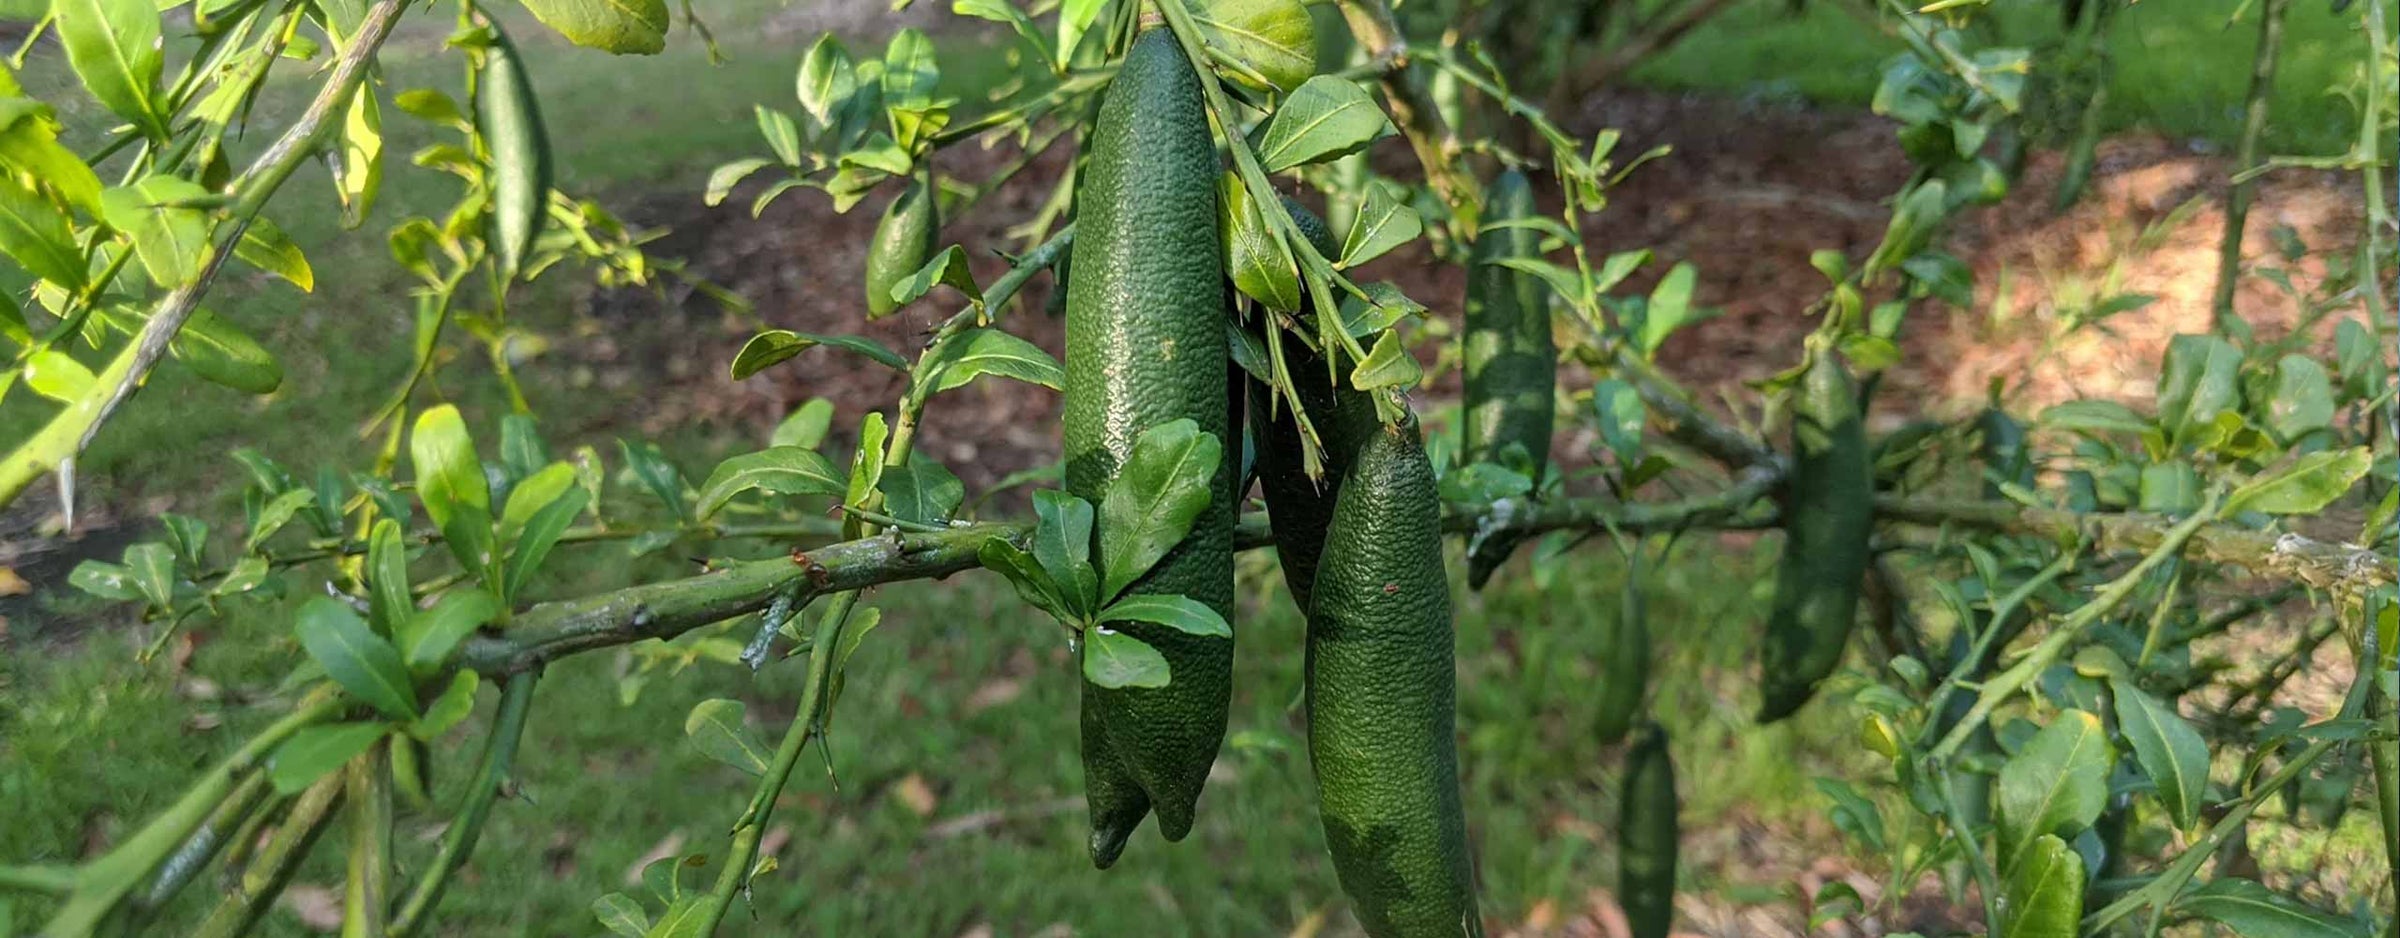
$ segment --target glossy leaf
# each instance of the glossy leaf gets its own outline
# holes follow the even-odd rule
[[[1424,227],[1422,218],[1390,185],[1370,184],[1360,209],[1353,216],[1344,239],[1338,266],[1349,268],[1366,263],[1419,237]]]
[[[100,193],[101,217],[109,226],[127,234],[144,269],[153,281],[162,285],[180,285],[197,277],[207,249],[210,225],[207,212],[192,205],[209,199],[212,193],[195,183],[172,176],[152,175],[127,186],[111,188]]]
[[[610,893],[593,901],[590,908],[595,917],[611,934],[624,938],[643,938],[650,927],[650,922],[639,902],[621,893]]]
[[[926,524],[937,524],[949,521],[964,501],[965,491],[959,479],[937,460],[913,451],[904,466],[885,468],[878,481],[878,489],[885,495],[883,512],[901,520]]]
[[[2236,489],[2226,500],[2223,513],[2229,515],[2250,511],[2272,514],[2309,514],[2318,512],[2350,490],[2373,465],[2373,456],[2365,446],[2348,449],[2311,453],[2278,470],[2271,470]]]
[[[520,479],[509,490],[501,521],[504,531],[511,531],[520,528],[537,513],[577,484],[577,475],[573,466],[564,462],[553,462]]]
[[[931,292],[936,286],[949,285],[979,306],[983,301],[982,289],[976,283],[964,248],[954,244],[943,249],[918,269],[892,285],[890,292],[892,300],[899,305],[909,304]]]
[[[855,64],[846,48],[832,32],[821,35],[804,56],[796,79],[796,97],[807,120],[810,139],[819,138],[837,126],[858,90]]]
[[[176,359],[204,379],[216,384],[249,394],[269,394],[279,388],[285,374],[276,358],[245,331],[209,310],[197,308],[170,342],[170,350]]]
[[[479,685],[479,675],[472,670],[460,669],[454,673],[444,691],[426,708],[423,716],[404,727],[411,737],[427,741],[438,739],[472,714]]]
[[[2008,869],[1995,938],[2077,938],[2086,878],[2083,859],[2058,837],[2046,834],[2036,838]]]
[[[345,111],[341,134],[339,162],[333,163],[337,195],[343,207],[344,227],[356,227],[364,222],[379,196],[382,181],[384,140],[381,121],[381,107],[371,82],[358,88]]]
[[[525,0],[525,6],[541,22],[577,45],[618,54],[654,54],[664,49],[666,31],[671,25],[669,11],[664,0]]]
[[[1183,540],[1212,497],[1212,481],[1221,468],[1222,447],[1214,435],[1200,430],[1194,420],[1180,419],[1143,432],[1098,507],[1101,585],[1100,602],[1111,601]]]
[[[717,698],[702,701],[689,711],[684,726],[686,737],[695,750],[712,759],[754,776],[764,775],[773,753],[745,723],[746,705],[734,700]]]
[[[235,256],[242,261],[285,280],[305,292],[314,291],[313,270],[301,249],[278,227],[264,216],[253,218],[236,245]]]
[[[926,395],[955,389],[985,375],[996,375],[1056,389],[1062,386],[1064,376],[1062,367],[1044,351],[1023,339],[995,328],[980,328],[957,332],[929,351],[920,367],[926,371]]]
[[[27,188],[12,174],[0,174],[0,249],[31,274],[70,290],[81,288],[87,282],[87,271],[65,213],[47,199]]]
[[[390,725],[379,722],[366,722],[304,727],[280,744],[269,757],[268,774],[271,785],[279,794],[290,795],[300,792],[363,753],[390,732]]]
[[[1097,569],[1091,561],[1092,540],[1096,517],[1095,508],[1087,501],[1059,490],[1044,489],[1033,492],[1033,502],[1037,520],[1032,554],[1054,583],[1070,611],[1080,616],[1089,614],[1098,601],[1099,579]]]
[[[782,495],[822,495],[839,496],[845,494],[846,482],[826,458],[812,450],[794,446],[776,447],[732,457],[719,464],[701,488],[697,518],[705,521],[736,496],[753,490]]]
[[[157,100],[157,85],[163,63],[160,9],[150,0],[54,0],[51,7],[55,25],[71,66],[93,96],[114,113],[154,136],[163,136],[165,130]]]
[[[2294,440],[2313,431],[2330,426],[2336,410],[2331,379],[2323,367],[2311,358],[2298,355],[2286,355],[2278,361],[2272,398],[2267,403],[2267,424],[2281,439]]]
[[[1301,286],[1297,262],[1282,238],[1270,226],[1239,177],[1229,171],[1220,176],[1219,193],[1221,251],[1229,278],[1239,292],[1275,311],[1295,312],[1300,308]]]
[[[1682,262],[1673,267],[1653,290],[1644,306],[1639,341],[1645,354],[1655,354],[1667,337],[1680,328],[1705,317],[1698,315],[1691,302],[1696,282],[1697,268],[1689,262]]]
[[[1330,75],[1310,77],[1287,97],[1271,118],[1256,151],[1267,172],[1278,172],[1301,165],[1334,159],[1359,150],[1394,131],[1390,122],[1373,100],[1353,83]]]
[[[379,634],[398,635],[415,608],[407,567],[408,559],[400,524],[393,519],[384,518],[376,521],[370,529],[365,564],[365,574],[369,591],[370,621]]]
[[[901,109],[922,107],[930,103],[939,83],[938,57],[932,42],[916,28],[903,28],[892,36],[886,47],[881,78],[882,99],[887,108]]]
[[[1276,91],[1291,92],[1316,72],[1316,43],[1314,23],[1302,0],[1203,0],[1190,6],[1194,20],[1207,44],[1225,53],[1269,83]],[[1231,72],[1228,76],[1249,83],[1241,72]]]
[[[1367,358],[1354,369],[1351,378],[1351,385],[1358,390],[1374,390],[1382,388],[1406,388],[1414,386],[1423,376],[1422,367],[1402,342],[1397,331],[1385,331],[1370,349]]]
[[[778,329],[764,331],[752,337],[735,356],[731,371],[733,380],[744,380],[771,366],[787,360],[809,349],[820,345],[852,351],[895,370],[906,372],[909,366],[906,360],[875,341],[861,337],[813,334]]]
[[[396,720],[411,720],[418,716],[409,673],[399,652],[388,642],[373,633],[362,619],[339,600],[322,596],[310,599],[297,613],[296,634],[304,649],[325,671],[328,676],[350,694]]]
[[[1057,25],[1058,40],[1056,47],[1057,59],[1062,62],[1072,61],[1074,54],[1097,15],[1106,5],[1106,0],[1063,0],[1059,5]]]
[[[830,429],[834,408],[831,402],[823,398],[812,398],[797,408],[779,424],[770,437],[770,446],[797,446],[814,450],[822,443]]]
[[[2210,423],[2220,411],[2237,408],[2240,403],[2239,373],[2241,352],[2225,340],[2216,336],[2179,335],[2171,339],[2158,383],[2157,396],[2160,422],[2177,441],[2183,439],[2190,430]]]
[[[983,567],[998,573],[1012,585],[1021,600],[1040,609],[1063,622],[1077,622],[1081,616],[1063,598],[1057,584],[1033,555],[999,538],[984,543],[978,550],[978,559]]]
[[[2278,938],[2368,938],[2369,931],[2363,922],[2332,916],[2250,880],[2234,877],[2220,877],[2207,883],[2176,901],[2172,909],[2179,914],[2207,919],[2226,926],[2238,935],[2274,936]]]
[[[96,379],[88,367],[64,352],[53,349],[44,349],[31,354],[24,367],[23,377],[28,387],[45,398],[64,403],[73,403],[89,393]]]
[[[2205,801],[2210,761],[2206,740],[2166,702],[2159,700],[2122,675],[2114,675],[2110,685],[2120,729],[2145,774],[2156,784],[2159,797],[2178,828],[2189,829],[2195,824]]]
[[[1170,595],[1139,594],[1121,597],[1095,617],[1103,621],[1137,621],[1164,625],[1195,636],[1232,638],[1230,625],[1216,611],[1205,604],[1184,596]]]
[[[414,674],[427,675],[439,670],[454,649],[478,628],[495,620],[501,610],[488,593],[467,589],[447,592],[430,608],[412,613],[396,631],[396,643],[405,663]]]
[[[284,527],[298,512],[315,504],[316,496],[312,490],[295,488],[273,496],[261,508],[245,537],[244,548],[246,552],[256,552],[270,538]]]
[[[576,488],[563,492],[526,520],[511,547],[502,585],[504,595],[513,600],[522,595],[523,588],[573,521],[589,504],[590,496],[584,489]]]
[[[2041,836],[2072,837],[2091,825],[2104,808],[2108,793],[2108,774],[2115,760],[2099,718],[2082,710],[2065,710],[2033,736],[2000,770],[1997,789],[2000,812],[1998,850],[2001,865],[2006,868]]]
[[[488,512],[490,496],[482,465],[463,420],[455,406],[446,404],[428,409],[415,420],[410,439],[411,460],[420,500],[437,529],[446,529],[457,505],[468,505]]]
[[[1155,648],[1128,634],[1100,628],[1088,630],[1084,635],[1081,670],[1085,678],[1097,686],[1112,689],[1131,687],[1154,688],[1167,686],[1171,678],[1168,662]]]

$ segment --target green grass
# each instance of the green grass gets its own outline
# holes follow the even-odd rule
[[[1738,5],[1694,31],[1684,42],[1635,71],[1634,81],[1655,87],[1736,93],[1856,107],[1868,105],[1884,62],[1901,48],[1897,39],[1871,32],[1838,2],[1811,3],[1796,17],[1782,0],[1756,0]],[[2228,149],[2239,134],[2257,36],[2257,4],[2234,0],[2179,0],[2133,4],[2120,12],[2110,35],[2114,69],[2106,123],[2112,130],[2143,129],[2180,137],[2204,138]],[[2348,148],[2357,127],[2354,110],[2328,90],[2348,83],[2364,53],[2356,12],[2330,14],[2324,4],[2295,4],[2289,12],[2267,143],[2270,153],[2338,153]],[[2061,36],[2056,0],[1993,0],[2000,27],[1997,39],[2041,52]],[[2228,28],[2229,16],[2244,7],[2246,18]]]

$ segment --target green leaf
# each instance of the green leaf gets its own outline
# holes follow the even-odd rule
[[[473,670],[461,669],[456,671],[442,693],[426,708],[424,716],[403,727],[409,735],[420,740],[431,741],[444,735],[472,713],[479,684],[479,676]]]
[[[1352,338],[1361,338],[1381,332],[1406,318],[1424,313],[1426,308],[1409,297],[1397,285],[1384,281],[1375,281],[1360,286],[1367,298],[1363,300],[1344,291],[1340,296],[1340,312],[1344,329]],[[1264,356],[1263,343],[1260,343],[1260,355]]]
[[[209,591],[212,596],[230,596],[250,591],[265,583],[271,569],[266,558],[255,556],[245,556],[235,561],[227,572]]]
[[[2076,938],[2083,909],[2083,894],[2086,878],[2083,860],[2059,837],[2046,834],[2036,838],[2008,869],[1996,938]]]
[[[900,520],[926,524],[937,524],[949,521],[964,501],[964,488],[960,480],[938,461],[913,450],[904,466],[885,468],[878,481],[878,488],[884,495],[884,512]]]
[[[411,435],[411,458],[419,499],[437,528],[446,530],[456,506],[465,505],[489,511],[489,491],[480,461],[462,417],[454,405],[444,404],[429,409],[417,417]]]
[[[69,290],[80,290],[88,280],[88,270],[79,251],[66,214],[46,198],[23,186],[13,174],[0,174],[0,249],[29,273]]]
[[[1257,151],[1265,170],[1271,173],[1306,164],[1334,159],[1361,149],[1394,131],[1390,122],[1373,100],[1353,83],[1331,76],[1310,77],[1287,97],[1269,121]]]
[[[282,528],[300,511],[314,504],[317,497],[312,490],[295,488],[281,493],[268,500],[260,510],[245,539],[244,552],[256,552],[265,542]]]
[[[755,119],[758,129],[779,162],[788,167],[799,167],[801,160],[801,134],[797,124],[789,115],[763,105],[754,105]]]
[[[808,132],[811,139],[819,138],[836,128],[858,90],[855,63],[846,48],[832,32],[821,35],[804,56],[797,75],[797,99],[809,122]]]
[[[384,139],[381,126],[380,106],[372,82],[357,88],[345,111],[339,161],[327,164],[332,168],[338,197],[343,207],[344,227],[356,227],[362,224],[379,196],[382,178]],[[305,269],[305,261],[295,248],[290,253]]]
[[[1580,310],[1586,306],[1583,289],[1583,281],[1577,273],[1547,261],[1532,257],[1504,257],[1493,259],[1487,263],[1535,275],[1560,298]]]
[[[408,671],[398,650],[370,630],[364,620],[339,600],[319,595],[299,609],[295,631],[306,652],[348,693],[396,720],[407,721],[418,716]]]
[[[763,158],[744,158],[719,165],[710,172],[704,191],[704,204],[713,207],[721,204],[735,186],[758,170],[776,164],[776,161]]]
[[[2336,327],[2336,358],[2343,396],[2347,399],[2368,398],[2380,389],[2379,375],[2382,369],[2381,343],[2369,328],[2355,319],[2343,318]]]
[[[978,550],[978,558],[982,566],[999,574],[1011,584],[1022,600],[1063,622],[1079,622],[1081,617],[1064,601],[1058,586],[1033,555],[999,538],[984,543]]]
[[[290,795],[300,792],[364,752],[391,731],[388,723],[368,722],[303,727],[278,746],[269,758],[268,773],[271,784],[279,794]]]
[[[898,30],[886,44],[881,81],[882,97],[886,107],[899,109],[920,108],[931,103],[939,82],[938,57],[933,43],[920,31],[912,27]],[[894,137],[901,136],[895,129]]]
[[[1653,290],[1644,309],[1639,341],[1645,355],[1654,355],[1668,336],[1681,327],[1706,317],[1694,315],[1691,300],[1696,282],[1697,268],[1689,262],[1676,264]]]
[[[812,450],[795,446],[775,447],[730,458],[719,464],[701,488],[698,518],[706,521],[737,495],[755,490],[782,495],[844,495],[846,486],[845,481],[826,458]]]
[[[964,247],[955,244],[945,248],[920,268],[892,285],[890,295],[896,304],[906,305],[926,295],[936,286],[947,285],[957,290],[979,308],[983,302],[983,293],[975,281]]]
[[[730,699],[718,698],[701,701],[688,713],[684,726],[686,737],[695,750],[712,759],[753,776],[762,776],[770,765],[771,752],[745,723],[746,709],[744,704]]]
[[[1195,636],[1231,638],[1233,633],[1224,618],[1204,603],[1179,595],[1138,594],[1121,597],[1095,617],[1103,622],[1137,621],[1164,625]]]
[[[2223,338],[2205,335],[2178,335],[2171,339],[2157,387],[2159,422],[2178,443],[2192,430],[2208,425],[2219,412],[2240,407],[2239,370],[2242,358],[2239,351]]]
[[[2267,424],[2283,440],[2295,440],[2311,432],[2331,426],[2336,408],[2331,380],[2322,366],[2312,359],[2298,355],[2286,355],[2278,361],[2273,396],[2267,403]]]
[[[1155,648],[1130,635],[1103,628],[1096,628],[1084,632],[1081,669],[1085,678],[1097,686],[1112,689],[1131,687],[1156,688],[1167,686],[1171,677],[1168,662]]]
[[[1059,5],[1057,28],[1058,34],[1057,57],[1060,62],[1073,61],[1073,56],[1100,11],[1106,4],[1106,0],[1063,0]]]
[[[1095,517],[1095,508],[1086,500],[1055,489],[1036,490],[1032,497],[1037,520],[1032,554],[1047,574],[1070,612],[1078,616],[1088,616],[1098,602],[1099,576],[1090,558]]]
[[[1395,187],[1385,184],[1370,184],[1360,209],[1353,216],[1344,240],[1337,266],[1347,269],[1366,263],[1421,236],[1424,227],[1422,217],[1394,191]]]
[[[2177,900],[2171,908],[2177,914],[2203,918],[2220,923],[2239,935],[2281,938],[2368,938],[2369,931],[2361,921],[2334,917],[2247,879],[2220,876]]]
[[[1351,384],[1356,389],[1364,391],[1386,388],[1406,388],[1414,386],[1422,377],[1422,367],[1405,347],[1396,331],[1386,331],[1376,341],[1365,360],[1359,363],[1351,377]]]
[[[1998,849],[2001,867],[2007,868],[2042,835],[2072,837],[2089,827],[2104,808],[2108,792],[2107,775],[2115,760],[2099,718],[2083,710],[2064,710],[2000,769],[1997,792],[2000,811]]]
[[[987,373],[1056,389],[1061,387],[1064,376],[1062,367],[1044,351],[1023,339],[995,328],[977,328],[953,334],[928,351],[920,367],[925,372],[926,396],[961,387]]]
[[[1837,828],[1877,853],[1884,852],[1887,843],[1886,826],[1880,811],[1873,802],[1860,795],[1847,783],[1832,778],[1819,778],[1812,780],[1815,788],[1834,802],[1830,815]]]
[[[875,341],[857,336],[824,335],[777,329],[762,332],[752,337],[737,354],[730,370],[733,380],[744,380],[771,366],[791,358],[810,348],[822,345],[856,352],[878,363],[905,373],[910,368],[906,360]]]
[[[370,530],[365,565],[365,574],[369,590],[370,620],[378,634],[397,635],[415,607],[407,569],[408,559],[400,524],[393,519],[384,518],[376,521]]]
[[[518,482],[510,489],[501,520],[504,532],[521,528],[542,509],[549,506],[570,489],[577,485],[578,479],[574,466],[564,462],[552,462]]]
[[[1279,234],[1273,230],[1238,176],[1228,171],[1220,176],[1219,192],[1221,251],[1227,274],[1238,291],[1275,311],[1294,312],[1300,308],[1301,286],[1297,261]]]
[[[580,487],[561,494],[527,519],[511,547],[502,587],[505,596],[513,600],[522,595],[522,589],[572,522],[589,504],[590,495]]]
[[[2316,452],[2301,457],[2282,470],[2264,473],[2238,488],[2228,497],[2222,513],[2228,516],[2248,511],[2276,514],[2311,514],[2321,510],[2350,490],[2373,465],[2373,456],[2365,446],[2350,449]]]
[[[684,497],[680,472],[663,454],[655,444],[645,442],[635,443],[619,438],[620,449],[628,467],[649,491],[679,519],[689,520],[691,516]]]
[[[490,595],[482,590],[462,589],[446,593],[430,608],[412,613],[396,632],[398,649],[407,667],[417,675],[429,675],[439,670],[454,649],[478,628],[495,620],[500,610]]]
[[[845,670],[848,662],[868,634],[875,630],[881,623],[882,613],[879,608],[870,606],[857,609],[844,626],[835,652],[834,663],[837,673]]]
[[[814,449],[821,444],[829,431],[834,409],[830,401],[823,398],[812,398],[797,408],[779,424],[770,437],[770,446],[795,446]]]
[[[1620,465],[1630,467],[1640,463],[1642,451],[1642,436],[1647,417],[1647,408],[1635,387],[1614,377],[1595,382],[1592,392],[1592,398],[1602,442],[1615,454]]]
[[[141,592],[133,582],[130,572],[123,565],[90,559],[85,559],[69,572],[68,583],[86,593],[105,599],[117,601],[132,601],[141,598]]]
[[[135,124],[154,137],[163,137],[166,131],[156,102],[157,86],[163,63],[160,9],[150,0],[54,0],[51,6],[57,31],[74,71],[94,97],[119,116]]]
[[[14,107],[16,118],[0,118],[0,164],[36,182],[67,203],[88,212],[97,212],[101,183],[89,165],[58,140],[59,126],[47,105],[18,96],[1,107]],[[50,9],[47,0],[36,0],[42,11],[22,19],[29,21],[37,20]]]
[[[2040,414],[2037,422],[2045,428],[2093,434],[2111,432],[2141,434],[2154,428],[2152,423],[2121,403],[2105,400],[2083,400],[2063,403],[2049,407]]]
[[[611,893],[594,900],[589,908],[602,925],[619,938],[644,938],[650,924],[648,917],[637,901],[621,893]]]
[[[204,379],[216,384],[249,394],[267,394],[279,389],[284,371],[273,355],[242,329],[207,309],[195,309],[171,341],[170,349],[176,359]]]
[[[195,568],[204,564],[209,524],[196,518],[171,512],[161,514],[162,524],[167,528],[170,540],[180,561]]]
[[[467,572],[487,584],[495,578],[496,545],[492,519],[487,509],[472,505],[456,505],[451,521],[440,528],[446,548]]]
[[[1101,561],[1101,602],[1112,600],[1183,540],[1212,497],[1212,481],[1221,469],[1222,449],[1215,435],[1200,430],[1196,422],[1187,418],[1156,426],[1141,434],[1099,506]]]
[[[2122,734],[2130,744],[2145,775],[2155,783],[2161,801],[2179,829],[2190,829],[2195,823],[2206,798],[2210,760],[2207,744],[2194,728],[2178,715],[2173,706],[2151,695],[2123,675],[2112,675],[2112,698]]]
[[[664,0],[525,0],[525,6],[539,21],[577,45],[618,54],[653,54],[663,50],[670,21],[669,12]]]
[[[1603,295],[1625,280],[1636,270],[1652,259],[1653,253],[1648,249],[1615,253],[1604,260],[1600,269],[1593,279],[1592,289],[1594,295]],[[1561,290],[1559,295],[1573,303],[1577,301],[1575,293]],[[1552,282],[1553,290],[1559,290],[1557,283]],[[1545,276],[1546,282],[1552,278]]]
[[[1041,55],[1045,65],[1053,64],[1054,59],[1047,40],[1027,15],[1009,0],[954,0],[952,10],[955,14],[983,19],[1008,25]]]
[[[165,544],[153,542],[144,542],[128,546],[120,556],[133,584],[153,607],[163,609],[171,605],[175,581],[175,561],[172,549]]]
[[[313,270],[300,248],[283,232],[268,219],[261,216],[252,219],[235,248],[235,256],[246,263],[286,280],[306,292],[313,291]]]
[[[53,349],[43,349],[32,354],[25,363],[23,377],[28,387],[45,398],[65,403],[73,403],[84,397],[90,390],[96,379],[92,372],[80,362],[63,352]]]
[[[870,411],[861,422],[859,441],[854,451],[842,503],[850,505],[863,504],[870,493],[877,491],[885,459],[885,449],[888,433],[884,416],[880,411]],[[852,537],[857,537],[862,523],[853,515],[844,522],[845,534]]]
[[[162,285],[179,285],[196,278],[208,246],[210,223],[207,212],[190,205],[210,198],[211,192],[198,184],[172,176],[156,175],[144,178],[131,185],[104,190],[100,195],[102,221],[129,236],[143,267],[153,281]]]
[[[1316,71],[1316,40],[1313,20],[1302,0],[1204,0],[1191,6],[1192,15],[1207,45],[1221,50],[1270,83],[1276,91],[1291,92]],[[1248,76],[1233,72],[1227,76],[1241,81]]]

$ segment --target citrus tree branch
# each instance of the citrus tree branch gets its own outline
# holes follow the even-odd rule
[[[0,508],[14,502],[34,481],[69,464],[90,443],[113,412],[130,397],[169,350],[170,343],[198,305],[251,223],[290,175],[315,152],[335,123],[330,119],[352,98],[408,0],[380,0],[370,9],[319,92],[301,116],[234,184],[234,200],[227,217],[218,223],[196,274],[163,297],[135,340],[116,355],[84,394],[0,462]]]
[[[1399,29],[1387,0],[1341,0],[1340,9],[1351,31],[1373,62],[1386,64],[1377,77],[1390,116],[1409,143],[1435,192],[1455,211],[1471,210],[1481,203],[1481,190],[1474,177],[1458,164],[1459,141],[1424,88],[1414,80],[1408,68],[1410,54],[1407,39]]]
[[[391,921],[389,938],[404,938],[415,933],[438,902],[451,875],[462,866],[474,848],[491,807],[508,778],[519,739],[523,732],[537,675],[528,671],[508,676],[477,775],[458,812],[445,831],[439,851]]]

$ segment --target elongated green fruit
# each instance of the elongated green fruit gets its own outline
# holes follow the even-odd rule
[[[493,44],[485,50],[474,99],[476,127],[490,153],[491,244],[504,278],[513,279],[541,234],[553,178],[550,148],[534,90],[521,56],[496,22],[491,27]]]
[[[1872,518],[1872,480],[1867,445],[1850,378],[1830,353],[1818,354],[1794,393],[1792,434],[1793,466],[1786,494],[1787,534],[1762,656],[1762,722],[1778,721],[1798,710],[1840,663],[1853,622],[1869,549]]]
[[[1640,569],[1638,555],[1629,563],[1625,588],[1620,594],[1618,616],[1605,625],[1606,656],[1602,669],[1602,684],[1597,690],[1599,705],[1594,723],[1595,736],[1604,744],[1613,744],[1625,738],[1641,712],[1650,668],[1650,640],[1646,620],[1646,598],[1639,582]]]
[[[1495,462],[1523,469],[1538,483],[1548,458],[1554,424],[1553,391],[1556,379],[1556,355],[1545,289],[1533,275],[1498,265],[1499,260],[1539,256],[1539,232],[1526,228],[1489,228],[1490,224],[1529,217],[1535,210],[1530,184],[1521,172],[1503,172],[1487,191],[1482,221],[1488,226],[1475,239],[1463,325],[1462,344],[1464,379],[1462,464]],[[1523,539],[1514,537],[1488,537],[1477,542],[1469,558],[1469,587],[1480,589]]]
[[[1666,938],[1672,923],[1679,842],[1678,799],[1666,735],[1662,728],[1652,724],[1641,730],[1628,754],[1619,838],[1619,894],[1633,938]]]
[[[887,207],[872,236],[866,258],[864,276],[867,303],[871,318],[889,314],[900,305],[892,297],[892,287],[918,270],[930,259],[937,245],[939,226],[938,195],[926,173],[911,178],[906,188]]]
[[[1370,432],[1360,444],[1342,482],[1312,587],[1305,674],[1311,761],[1317,776],[1320,814],[1336,872],[1368,933],[1379,938],[1482,935],[1459,788],[1454,735],[1454,644],[1450,601],[1442,558],[1439,496],[1414,418],[1400,427]]]
[[[1226,311],[1218,246],[1216,188],[1219,169],[1197,75],[1170,33],[1155,28],[1137,39],[1105,96],[1077,199],[1078,227],[1068,301],[1063,424],[1067,490],[1098,504],[1142,431],[1178,419],[1192,419],[1223,442],[1225,465],[1215,480],[1215,496],[1187,537],[1128,592],[1186,595],[1232,619],[1233,488],[1241,450],[1228,422]],[[1109,623],[1157,648],[1170,664],[1169,686],[1111,690],[1083,684],[1083,736],[1094,862],[1108,867],[1146,811],[1157,810],[1162,834],[1172,842],[1188,834],[1199,793],[1222,741],[1230,692],[1232,642],[1145,623]]]

